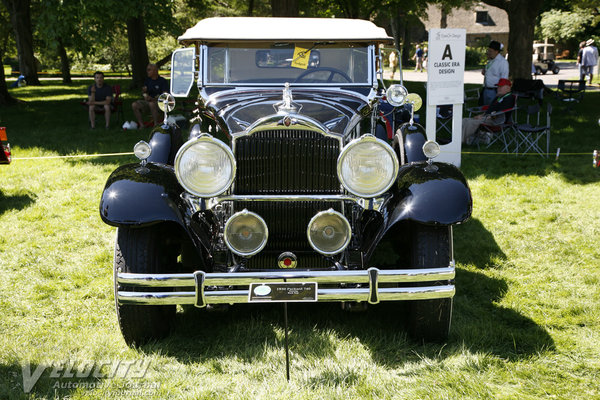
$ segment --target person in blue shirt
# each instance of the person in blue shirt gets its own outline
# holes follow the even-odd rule
[[[105,126],[108,130],[110,123],[112,95],[112,87],[104,83],[104,76],[103,72],[98,71],[94,73],[94,79],[95,83],[88,88],[88,98],[87,105],[88,103],[90,125],[91,129],[95,129],[95,118],[96,112],[104,110],[105,120]]]
[[[148,64],[147,69],[147,73],[148,77],[145,79],[142,91],[143,100],[137,100],[131,105],[138,124],[139,129],[144,127],[142,114],[151,114],[152,116],[153,125],[156,126],[160,123],[159,119],[160,111],[158,107],[157,100],[158,96],[161,94],[169,91],[169,85],[166,79],[159,76],[157,64]]]

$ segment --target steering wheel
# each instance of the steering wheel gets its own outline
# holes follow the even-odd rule
[[[327,71],[330,73],[328,77],[325,82],[328,83],[332,83],[334,75],[339,75],[343,78],[349,83],[353,81],[347,74],[340,70],[332,67],[318,67],[313,69],[308,70],[299,75],[294,81],[295,83],[301,82],[306,76],[319,72],[323,71]]]

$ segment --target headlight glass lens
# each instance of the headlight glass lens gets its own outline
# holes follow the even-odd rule
[[[258,215],[245,209],[230,217],[225,226],[224,231],[224,240],[229,249],[236,254],[243,256],[251,256],[261,251],[267,243],[268,235],[268,230],[266,222]]]
[[[229,188],[235,175],[235,163],[233,154],[227,145],[219,140],[207,135],[190,141],[183,145],[177,154],[175,160],[175,171],[180,184],[188,191],[200,197],[210,197],[218,195],[222,193]]]
[[[386,191],[392,185],[396,178],[398,172],[399,164],[396,156],[392,148],[384,142],[371,135],[366,135],[349,143],[342,151],[338,159],[338,177],[345,188],[350,192],[358,196],[365,197],[374,197],[379,195]]]
[[[407,89],[401,85],[391,85],[386,92],[386,98],[389,104],[396,107],[401,106],[405,101],[406,97],[408,93]]]
[[[429,140],[424,143],[424,144],[422,148],[424,153],[427,158],[433,158],[437,157],[440,153],[441,150],[439,145],[436,141]]]
[[[330,208],[329,210],[320,212],[313,217],[309,223],[307,234],[310,245],[318,252],[325,255],[334,255],[344,250],[347,246],[351,238],[351,228],[349,223],[345,217],[340,213]]]
[[[141,160],[145,160],[149,157],[150,157],[152,151],[150,146],[147,142],[143,141],[139,141],[134,147],[134,154],[137,158]]]

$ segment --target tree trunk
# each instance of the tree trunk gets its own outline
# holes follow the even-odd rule
[[[441,13],[440,22],[440,28],[443,29],[447,28],[447,20],[448,12],[447,8],[443,5],[440,8]]]
[[[25,76],[29,85],[40,85],[37,68],[36,60],[34,56],[33,42],[33,38],[31,26],[30,7],[30,0],[2,0],[10,15],[11,22],[15,35],[15,39],[17,46],[20,73]]]
[[[70,71],[70,62],[65,48],[62,42],[62,40],[58,40],[58,50],[61,62],[61,71],[63,83],[67,84],[72,82]]]
[[[127,26],[129,49],[130,60],[132,68],[132,84],[131,88],[141,88],[147,75],[146,74],[146,68],[149,62],[146,40],[146,35],[144,21],[142,16],[129,18],[127,21]]]
[[[5,78],[4,65],[2,61],[3,53],[0,57],[0,105],[7,105],[14,104],[18,101],[11,96],[8,90]]]
[[[249,0],[248,3],[248,10],[247,15],[249,16],[253,16],[254,6],[254,0]]]
[[[534,28],[536,19],[543,0],[483,0],[483,2],[489,5],[501,8],[507,12],[509,19],[509,32],[508,49],[509,55],[510,75],[512,79],[531,79],[531,71],[534,33]]]
[[[298,0],[271,0],[271,4],[272,14],[273,17],[298,17],[299,13]]]
[[[532,1],[525,4],[515,4],[509,12],[508,10],[510,32],[509,33],[508,49],[509,53],[510,75],[513,80],[518,78],[523,79],[531,79],[534,32],[535,21],[537,16],[537,12],[542,1]],[[537,2],[537,6],[533,4]]]

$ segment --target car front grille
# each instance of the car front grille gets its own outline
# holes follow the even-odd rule
[[[340,150],[340,143],[336,138],[323,135],[319,132],[281,129],[257,132],[250,135],[237,138],[235,142],[235,155],[237,166],[236,177],[233,190],[236,195],[301,194],[341,194],[341,187],[337,175],[337,160]]]

